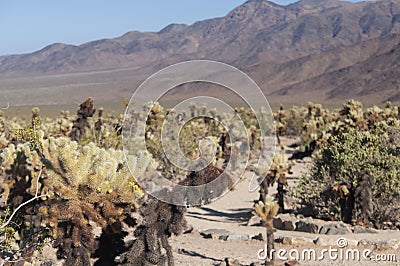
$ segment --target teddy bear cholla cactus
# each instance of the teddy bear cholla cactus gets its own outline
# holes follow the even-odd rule
[[[272,164],[270,165],[267,163],[258,167],[255,173],[261,177],[265,177],[260,185],[260,196],[259,200],[262,202],[266,201],[268,193],[268,188],[276,183],[278,184],[278,189],[277,197],[279,205],[282,212],[284,209],[284,195],[285,191],[284,188],[287,184],[286,173],[291,171],[292,163],[289,163],[287,156],[280,154],[275,154]]]
[[[19,213],[24,220],[26,227],[50,228],[52,238],[56,240],[53,245],[58,248],[58,256],[66,259],[66,265],[89,265],[89,257],[97,249],[97,244],[92,232],[94,224],[102,228],[113,227],[120,228],[120,224],[136,209],[135,202],[142,196],[142,192],[136,184],[135,178],[131,175],[124,160],[124,156],[122,151],[100,149],[92,143],[82,147],[67,138],[50,138],[42,142],[42,156],[31,149],[31,145],[27,144],[10,145],[2,154],[3,161],[2,166],[9,177],[1,184],[4,191],[2,199],[3,203],[13,208],[33,195],[36,189],[37,171],[45,166],[39,185],[40,195],[46,195],[46,199],[36,202]],[[136,158],[144,171],[147,159]],[[39,130],[38,135],[44,136]]]
[[[274,260],[273,253],[271,252],[274,248],[274,236],[273,219],[278,213],[279,209],[279,205],[274,201],[272,197],[267,197],[265,202],[260,201],[255,205],[254,209],[256,213],[265,223],[267,238],[267,256],[266,265],[272,265],[274,264]]]

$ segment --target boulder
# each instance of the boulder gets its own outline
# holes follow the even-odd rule
[[[323,226],[320,231],[320,234],[333,235],[342,235],[351,234],[352,232],[350,225],[340,222],[335,222],[337,223],[332,223],[324,225]]]
[[[230,233],[230,232],[224,229],[208,229],[206,230],[200,232],[200,233],[204,238],[208,238],[217,239],[222,235],[226,235]]]
[[[353,231],[354,234],[364,234],[362,233],[377,234],[378,232],[378,230],[372,228],[368,228],[360,226],[356,225],[358,226],[354,226]]]
[[[278,217],[274,218],[273,223],[274,228],[282,230],[293,231],[296,229],[296,222],[299,220],[292,214],[280,214]]]
[[[319,233],[320,227],[315,223],[311,221],[307,221],[301,220],[296,223],[296,231],[311,233],[315,234],[318,233]]]

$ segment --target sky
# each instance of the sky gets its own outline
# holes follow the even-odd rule
[[[112,38],[120,36],[129,31],[137,30],[142,31],[158,31],[172,23],[183,23],[189,25],[199,20],[223,16],[236,7],[243,4],[246,0],[140,0],[122,0],[116,1],[94,0],[0,0],[0,55],[19,54],[33,52],[53,43],[62,43],[78,45],[90,41],[106,38]],[[275,0],[274,2],[281,5],[286,5],[296,1],[292,0]]]

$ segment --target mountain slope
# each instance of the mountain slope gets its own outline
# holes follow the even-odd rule
[[[376,2],[351,3],[332,0],[319,1],[315,0],[303,0],[289,6],[280,6],[265,0],[250,0],[232,11],[224,17],[197,22],[190,26],[182,25],[171,25],[157,33],[130,32],[118,38],[100,40],[83,44],[79,46],[57,44],[51,45],[31,54],[0,57],[0,75],[4,75],[63,73],[127,67],[135,67],[160,66],[187,59],[212,59],[226,62],[241,67],[266,61],[281,62],[298,58],[315,53],[358,43],[361,41],[383,36],[392,33],[400,33],[400,0],[383,0]]]
[[[393,35],[381,40],[373,42],[367,42],[357,46],[366,52],[369,51],[370,55],[367,59],[359,61],[346,67],[339,68],[332,71],[327,71],[299,82],[270,93],[270,97],[280,97],[281,100],[293,98],[297,95],[307,95],[308,99],[315,101],[317,99],[327,102],[332,101],[336,102],[345,100],[351,98],[359,99],[366,103],[380,103],[386,101],[390,101],[399,102],[400,98],[400,35]]]

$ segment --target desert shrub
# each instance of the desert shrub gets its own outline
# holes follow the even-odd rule
[[[331,136],[315,158],[310,174],[301,178],[298,191],[302,208],[309,210],[311,215],[327,219],[343,219],[343,199],[348,204],[353,205],[354,209],[350,205],[351,218],[357,221],[361,220],[362,204],[357,204],[357,197],[367,193],[360,193],[361,185],[366,185],[361,176],[363,171],[367,171],[372,178],[372,199],[363,199],[365,201],[372,200],[373,210],[367,219],[379,228],[385,225],[395,225],[400,219],[400,127],[399,120],[389,118],[388,121],[376,123],[374,127],[365,132],[356,127],[347,127],[336,135]],[[358,118],[347,122],[352,123],[359,123],[359,112],[352,116]]]

